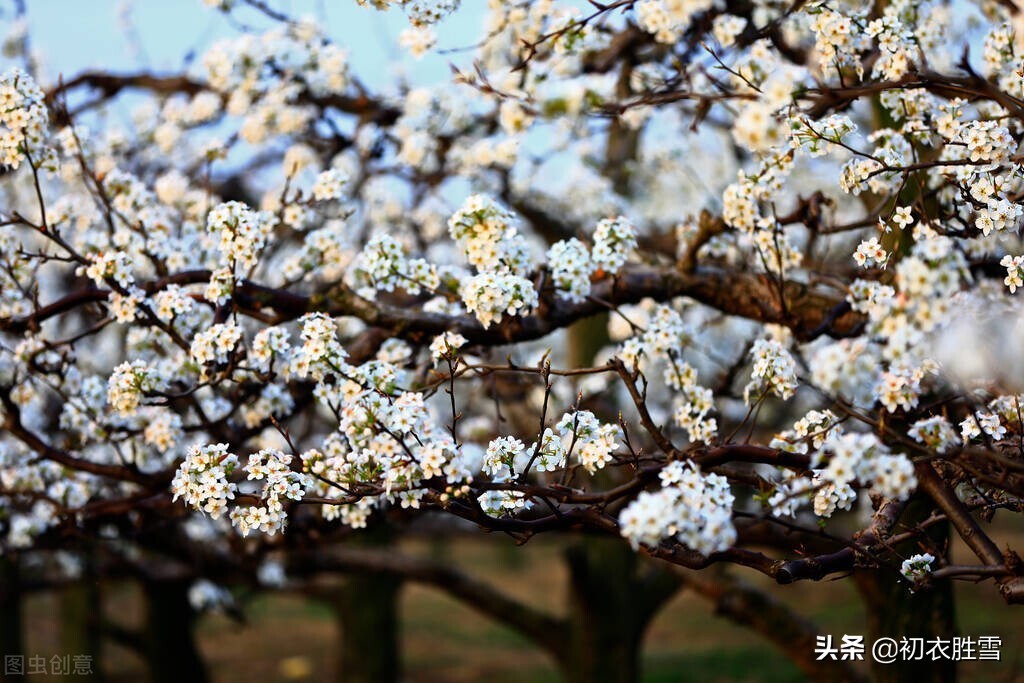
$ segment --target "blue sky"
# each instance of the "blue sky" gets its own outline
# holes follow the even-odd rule
[[[30,0],[27,5],[33,47],[44,55],[45,74],[55,80],[58,73],[68,77],[86,68],[124,71],[142,67],[160,72],[180,71],[190,50],[198,57],[214,40],[239,34],[239,28],[218,11],[206,8],[200,0]],[[408,25],[401,11],[380,12],[359,6],[352,0],[272,0],[273,5],[295,16],[315,16],[335,42],[349,49],[355,73],[370,86],[388,81],[396,68],[402,68],[414,82],[424,83],[450,78],[448,62],[459,57],[431,55],[418,62],[407,57],[395,46],[399,32]],[[469,0],[457,14],[445,22],[439,31],[439,47],[450,48],[472,44],[486,15],[484,0]],[[247,8],[235,15],[244,23],[258,28],[271,25],[259,14]],[[123,8],[129,7],[133,32],[126,32],[121,17]],[[11,0],[0,0],[5,24],[11,16]],[[142,47],[141,54],[133,54],[133,43]]]

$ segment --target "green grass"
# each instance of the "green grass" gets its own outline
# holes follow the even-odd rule
[[[645,683],[677,683],[684,680],[690,683],[799,683],[805,679],[796,667],[776,651],[766,647],[735,648],[726,646],[704,651],[651,655],[645,658],[643,679]]]

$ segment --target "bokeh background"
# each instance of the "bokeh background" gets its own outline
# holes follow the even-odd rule
[[[42,58],[40,69],[46,83],[87,70],[179,72],[216,39],[235,35],[244,24],[204,7],[199,0],[78,0],[28,0],[26,13],[33,48]],[[235,596],[241,609],[201,616],[196,637],[213,679],[219,683],[258,681],[320,681],[336,679],[341,622],[329,596],[300,587],[273,593]],[[556,681],[558,671],[546,655],[513,631],[429,587],[407,583],[397,593],[404,680],[420,682],[469,682]],[[644,681],[739,681],[778,682],[803,680],[796,667],[767,640],[723,615],[699,590],[683,587],[652,622],[644,644]],[[450,78],[449,61],[476,38],[482,14],[463,10],[439,27],[440,52],[417,62],[396,46],[397,35],[407,25],[401,13],[377,13],[357,6],[353,0],[280,3],[292,16],[313,14],[333,38],[350,48],[353,71],[371,87],[403,79],[411,85],[427,86]],[[470,534],[439,539],[414,531],[399,543],[400,550],[413,556],[449,562],[535,607],[562,614],[568,605],[566,549],[580,541],[570,538],[542,538],[521,547],[501,535]],[[79,651],[75,633],[64,626],[78,618],[75,608],[90,611],[106,629],[101,667],[111,683],[146,680],[147,667],[131,636],[144,625],[144,602],[135,582],[110,580],[102,584],[103,603],[76,602],[61,591],[34,592],[25,603],[26,655],[46,655]],[[956,583],[959,625],[965,635],[1002,637],[1002,662],[965,663],[961,680],[992,683],[1024,680],[1024,640],[1017,615],[1010,613],[990,586]],[[776,587],[756,575],[743,577],[836,636],[867,633],[866,615],[850,581],[835,581]],[[1014,545],[1022,545],[1024,530],[1004,527],[996,532]],[[2,21],[9,24],[13,15],[6,5]],[[30,680],[53,680],[40,674]]]

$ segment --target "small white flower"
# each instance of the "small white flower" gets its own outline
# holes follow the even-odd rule
[[[916,554],[903,561],[900,571],[904,578],[910,582],[915,584],[928,576],[931,572],[931,565],[935,561],[935,557],[927,552],[923,554]]]

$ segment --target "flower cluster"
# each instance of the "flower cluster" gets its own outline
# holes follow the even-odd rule
[[[275,134],[294,134],[305,128],[313,114],[312,108],[298,101],[300,93],[305,89],[318,98],[344,93],[350,82],[347,51],[324,38],[318,26],[305,20],[285,24],[260,35],[248,33],[236,39],[217,41],[204,55],[202,61],[209,86],[225,95],[227,114],[243,117],[239,133],[246,142],[257,144]],[[184,123],[196,119],[194,106]]]
[[[195,303],[180,286],[172,284],[153,295],[151,308],[158,319],[168,323],[177,318],[187,317],[195,310]]]
[[[113,314],[114,320],[119,323],[130,323],[135,319],[139,312],[138,308],[143,298],[143,293],[135,288],[133,288],[125,294],[115,292],[110,295],[110,309]]]
[[[231,297],[231,295],[234,291],[234,274],[229,266],[224,266],[215,270],[210,273],[210,281],[203,290],[203,298],[210,302],[219,306],[223,306]]]
[[[337,339],[337,324],[324,313],[312,313],[304,315],[300,320],[301,326],[300,335],[303,343],[292,358],[292,369],[298,376],[303,377],[312,375],[314,379],[319,379],[329,372],[338,372],[348,354]]]
[[[207,221],[207,231],[219,238],[219,248],[222,255],[229,263],[244,270],[251,268],[256,264],[271,226],[271,217],[264,213],[254,211],[241,202],[231,201],[216,206],[209,214]]]
[[[361,6],[372,6],[379,10],[389,9],[393,4],[404,7],[410,26],[402,31],[399,37],[399,43],[408,49],[414,57],[419,58],[435,45],[437,37],[433,26],[452,13],[459,7],[461,0],[356,0]]]
[[[825,478],[820,470],[813,472],[811,477],[799,476],[789,470],[785,470],[781,480],[775,483],[775,487],[767,502],[774,516],[795,516],[800,507],[810,498],[815,514],[820,517],[829,517],[838,509],[849,510],[858,495],[849,482],[835,481]],[[786,452],[807,453],[812,449],[817,452],[828,442],[839,437],[844,431],[832,411],[809,411],[794,424],[792,429],[781,432],[771,441],[770,446]]]
[[[815,36],[815,51],[818,56],[820,68],[827,75],[834,75],[845,68],[852,67],[859,74],[863,73],[859,52],[869,46],[869,38],[865,33],[855,29],[858,24],[863,25],[864,17],[859,13],[848,14],[836,11],[823,4],[813,6],[810,27]]]
[[[45,93],[26,72],[16,68],[4,72],[0,79],[0,166],[17,169],[29,154],[33,163],[38,167],[55,163],[52,150],[43,147],[49,116],[45,103]]]
[[[567,454],[567,440],[571,445],[572,439],[565,433],[558,433],[547,427],[543,433],[539,443],[535,443],[529,448],[530,458],[536,452],[536,457],[533,467],[538,472],[551,472],[565,467]]]
[[[462,205],[448,220],[449,235],[456,241],[469,263],[481,271],[499,271],[522,272],[528,269],[529,261],[524,240],[516,227],[516,216],[489,196],[479,194],[468,197]]]
[[[1015,147],[1015,141],[1007,128],[998,121],[970,121],[960,126],[955,141],[961,143],[967,148],[968,157],[971,161],[1000,162],[1006,161]]]
[[[876,193],[885,193],[897,189],[901,175],[895,170],[905,165],[912,156],[910,144],[904,136],[889,129],[881,129],[868,136],[867,141],[875,145],[868,158],[853,157],[843,166],[839,181],[840,187],[846,192],[855,196],[866,190]]]
[[[618,424],[602,423],[590,411],[577,411],[573,413],[566,413],[556,425],[556,429],[564,440],[569,442],[566,453],[571,454],[575,452],[578,462],[591,474],[604,467],[612,461],[614,452],[620,448],[618,440],[622,438],[622,431]]]
[[[766,501],[775,517],[794,517],[806,500],[811,499],[814,512],[819,517],[828,518],[837,510],[849,510],[858,495],[850,484],[838,484],[826,481],[817,473],[811,477],[799,476],[787,470],[780,481],[776,482],[772,493]]]
[[[337,488],[348,489],[355,484],[381,493],[367,495],[356,502],[323,505],[325,519],[339,518],[352,527],[364,527],[373,509],[396,501],[404,508],[418,508],[429,491],[423,481],[442,476],[451,484],[470,481],[481,468],[480,462],[466,445],[457,448],[452,437],[433,416],[423,394],[399,390],[405,372],[388,360],[373,360],[360,365],[350,365],[336,339],[336,329],[329,317],[313,315],[304,319],[302,335],[305,341],[292,364],[301,363],[318,381],[313,394],[338,417],[338,430],[327,438],[322,448],[312,449],[301,455],[303,471],[316,476],[311,492],[324,496]],[[407,358],[408,351],[391,344],[380,352],[382,357],[397,360]]]
[[[436,266],[423,259],[410,259],[406,257],[404,251],[398,241],[388,235],[381,235],[372,239],[367,244],[354,264],[353,275],[362,295],[368,298],[373,298],[377,290],[390,292],[400,287],[414,296],[424,290],[431,292],[438,288],[440,281]]]
[[[442,334],[435,337],[430,346],[431,357],[437,362],[444,358],[453,358],[459,349],[467,343],[467,339],[460,334],[453,332],[447,331]]]
[[[331,168],[321,172],[317,177],[312,187],[312,194],[314,199],[318,201],[326,201],[340,199],[348,182],[348,176],[340,170]]]
[[[931,574],[931,566],[936,558],[928,552],[922,554],[916,554],[903,561],[900,571],[901,575],[909,582],[916,584],[925,579]]]
[[[488,515],[496,517],[511,514],[519,510],[528,509],[532,504],[526,497],[524,493],[516,490],[497,489],[486,491],[477,497],[477,501],[480,506]]]
[[[197,333],[194,337],[190,346],[190,356],[197,364],[204,365],[211,363],[226,363],[231,353],[242,338],[242,328],[236,323],[231,322],[212,325],[207,329]]]
[[[113,281],[123,288],[130,287],[134,281],[134,276],[132,272],[132,263],[130,255],[121,251],[107,251],[91,255],[89,264],[85,269],[85,275],[91,279],[99,288],[106,285],[108,279]]]
[[[915,422],[907,433],[913,439],[940,454],[948,453],[962,444],[960,437],[954,428],[944,416],[934,416],[929,418],[922,419]]]
[[[866,487],[872,493],[894,500],[906,500],[917,486],[913,464],[906,456],[890,453],[887,447],[871,434],[844,433],[830,413],[814,413],[809,414],[794,426],[794,430],[779,435],[773,442],[774,446],[795,452],[806,452],[807,444],[815,448],[811,460],[812,472],[810,476],[802,476],[786,470],[766,502],[775,516],[794,516],[803,504],[810,501],[816,516],[828,518],[838,509],[849,510],[857,498],[857,488]]]
[[[780,227],[774,219],[765,217],[757,221],[757,229],[752,234],[740,236],[739,244],[744,244],[749,241],[756,251],[758,267],[781,278],[790,270],[799,266],[803,258],[801,251],[794,246],[787,232]]]
[[[238,460],[235,455],[228,453],[228,445],[224,443],[199,446],[192,446],[181,463],[171,484],[174,499],[183,498],[188,505],[205,512],[215,519],[221,517],[227,508],[228,501],[234,499],[238,487],[228,479],[238,466]]]
[[[1014,434],[1024,432],[1024,427],[1021,423],[1022,405],[1024,401],[1024,395],[1001,395],[990,401],[985,408],[976,409],[960,423],[961,435],[964,441],[968,441],[982,437],[996,441],[1002,440],[1011,429]]]
[[[752,378],[744,390],[745,399],[749,404],[752,394],[758,398],[770,395],[775,395],[785,400],[792,396],[798,385],[796,374],[796,364],[792,356],[780,342],[774,339],[759,339],[753,344],[750,354],[753,360],[752,367]]]
[[[484,272],[464,279],[460,282],[459,292],[466,309],[475,315],[482,325],[486,328],[496,321],[500,320],[504,314],[515,316],[527,313],[538,304],[538,294],[532,282],[525,278],[506,272]]]
[[[525,448],[521,441],[513,437],[500,437],[490,442],[485,453],[482,467],[483,471],[499,481],[507,480],[518,468],[521,472],[522,467],[517,467],[517,461],[524,454]]]
[[[694,463],[675,461],[666,466],[659,475],[662,488],[652,492],[644,491],[622,511],[619,518],[620,532],[636,548],[642,545],[656,547],[666,540],[677,540],[688,547],[705,555],[727,549],[735,543],[736,533],[731,516],[734,497],[725,478],[715,474],[703,475]]]
[[[714,4],[713,0],[640,0],[636,5],[635,9],[639,26],[645,31],[654,35],[657,41],[668,44],[675,43],[690,23],[691,18],[695,15],[711,8]]]
[[[794,423],[793,428],[779,433],[770,443],[770,447],[788,452],[806,454],[811,449],[819,450],[827,440],[842,433],[842,427],[835,414],[828,410],[823,411],[813,410]]]
[[[848,485],[855,481],[869,487],[872,492],[894,500],[906,500],[917,486],[913,463],[904,455],[890,453],[887,447],[871,434],[845,433],[831,436],[814,456],[812,466],[825,465],[820,474],[822,479],[837,486]]]
[[[1006,255],[1000,260],[1000,265],[1006,269],[1006,276],[1004,280],[1004,284],[1012,294],[1016,292],[1017,288],[1024,287],[1024,256],[1016,256]]]
[[[889,255],[876,237],[872,237],[861,242],[852,257],[859,267],[867,268],[874,266],[884,266],[888,260]]]
[[[696,370],[686,362],[672,360],[665,371],[666,384],[677,392],[673,417],[675,424],[688,431],[689,441],[710,444],[717,433],[717,420],[707,416],[714,407],[713,392],[709,389],[698,384]]]
[[[290,356],[291,348],[287,331],[279,327],[269,327],[260,330],[253,339],[250,352],[248,357],[259,371],[268,372],[276,360],[286,367]]]
[[[728,225],[748,234],[759,228],[771,228],[771,234],[779,233],[775,228],[775,221],[769,216],[762,216],[760,203],[770,201],[771,197],[782,187],[782,182],[791,172],[793,164],[793,154],[786,151],[764,157],[755,172],[749,174],[741,169],[737,174],[737,180],[726,187],[722,194],[722,219]],[[770,220],[762,222],[766,218]]]
[[[117,413],[124,416],[131,415],[135,413],[145,393],[158,390],[164,385],[164,379],[156,369],[149,366],[144,360],[136,360],[130,362],[126,361],[115,367],[108,381],[107,400]]]
[[[922,392],[921,382],[924,377],[925,370],[921,368],[912,368],[899,367],[883,372],[874,390],[879,401],[891,414],[898,409],[910,410],[916,407]]]
[[[590,292],[591,280],[595,267],[588,249],[584,243],[574,238],[557,242],[550,247],[547,253],[547,259],[551,272],[551,276],[560,298],[576,303],[584,301]]]
[[[305,490],[310,484],[310,477],[303,473],[291,470],[292,456],[273,449],[265,449],[250,455],[244,468],[247,473],[247,480],[265,481],[259,496],[259,504],[232,508],[230,516],[232,522],[245,537],[254,529],[273,535],[284,527],[287,520],[287,514],[283,506],[283,499],[301,500]]]
[[[792,118],[790,123],[791,135],[796,146],[804,150],[812,156],[822,156],[833,150],[835,145],[841,143],[844,137],[857,129],[856,125],[848,116],[835,114],[822,121],[811,121],[805,117]]]
[[[593,249],[593,260],[600,268],[610,273],[615,273],[623,266],[637,245],[636,234],[636,228],[625,218],[620,216],[615,218],[606,218],[598,222],[593,235],[594,244]]]

